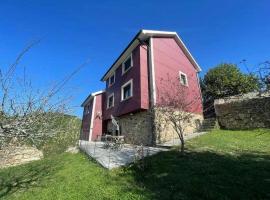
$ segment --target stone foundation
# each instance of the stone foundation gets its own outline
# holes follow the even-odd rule
[[[118,118],[117,119],[120,125],[121,129],[120,128],[121,135],[125,136],[125,142],[127,143],[134,144],[151,145],[152,143],[151,117],[149,115],[147,111],[144,111],[140,112],[124,115]],[[107,127],[108,131],[113,132],[112,125],[111,121],[109,121],[107,125]]]
[[[31,161],[37,160],[41,160],[39,159],[43,158],[43,153],[37,149],[32,147],[24,146],[11,146],[1,150],[0,151],[0,168],[8,167],[10,166],[14,166],[27,163]]]
[[[156,132],[157,136],[156,139],[156,143],[162,143],[173,140],[174,139],[179,139],[178,135],[175,131],[171,123],[170,123],[166,120],[164,120],[162,114],[158,111],[156,111],[156,124],[160,124],[160,127],[157,127],[158,130]],[[188,135],[192,133],[197,132],[200,128],[203,120],[203,116],[198,114],[192,114],[192,116],[189,122],[184,125],[185,129],[183,134]]]
[[[141,112],[135,113],[122,116],[117,119],[120,125],[121,129],[121,135],[125,135],[125,142],[133,144],[153,145],[155,143],[160,143],[164,142],[169,141],[175,138],[178,138],[178,136],[171,125],[162,117],[160,112],[156,111],[155,114],[150,113],[147,111],[143,111]],[[185,125],[185,134],[189,134],[195,132],[199,129],[201,124],[203,120],[203,116],[198,114],[193,114],[193,116],[189,123]],[[156,127],[156,135],[154,139],[153,135],[153,119],[155,119],[155,124],[159,124],[159,127]],[[113,132],[113,127],[111,121],[108,121],[107,128],[109,132]]]

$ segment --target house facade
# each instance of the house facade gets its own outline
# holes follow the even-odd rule
[[[186,47],[176,32],[141,30],[129,44],[100,80],[106,83],[106,88],[102,91],[90,94],[83,103],[84,110],[81,134],[81,139],[91,141],[99,139],[101,135],[108,134],[119,134],[125,136],[126,142],[134,142],[149,145],[177,137],[171,128],[165,128],[159,136],[153,136],[153,124],[155,119],[149,115],[149,109],[162,104],[162,93],[164,89],[164,81],[166,77],[175,78],[189,93],[184,93],[186,99],[192,99],[199,98],[187,112],[193,113],[194,119],[194,123],[203,120],[201,95],[198,74],[201,70],[199,66]],[[196,131],[196,127],[189,127],[188,132]],[[116,120],[118,127],[114,124]]]

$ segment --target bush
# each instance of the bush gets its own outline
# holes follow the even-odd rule
[[[59,122],[59,126],[62,126],[63,131],[58,133],[52,138],[45,140],[43,143],[39,148],[43,151],[45,157],[46,156],[56,154],[58,154],[66,151],[66,149],[70,146],[74,146],[78,145],[79,135],[80,135],[81,121],[79,118],[72,116],[67,115]]]

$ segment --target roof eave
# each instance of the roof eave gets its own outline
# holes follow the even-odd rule
[[[141,39],[146,39],[150,37],[171,37],[175,38],[181,48],[183,49],[190,61],[197,71],[198,72],[202,71],[201,70],[200,66],[198,64],[185,45],[181,39],[176,32],[160,31],[148,30],[140,30],[128,45],[107,71],[101,79],[101,81],[106,81],[106,80],[110,74],[111,71],[122,57],[130,47],[136,43],[137,44],[138,43],[139,45],[138,37],[141,41]]]
[[[140,30],[131,41],[128,45],[122,52],[120,55],[115,61],[112,65],[107,71],[101,79],[101,81],[105,81],[107,76],[111,70],[119,60],[129,48],[137,39],[139,35],[144,31],[142,30]]]
[[[91,99],[95,96],[96,96],[105,92],[104,90],[100,90],[102,91],[98,91],[90,94],[84,101],[81,105],[81,107],[83,107],[88,104]]]

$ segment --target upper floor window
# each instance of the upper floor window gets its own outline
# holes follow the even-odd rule
[[[84,115],[86,115],[90,113],[90,105],[88,105],[84,107]]]
[[[115,82],[115,72],[109,79],[109,84],[108,82],[109,86],[110,86],[114,84]]]
[[[185,73],[181,72],[179,72],[179,75],[180,83],[185,86],[189,86],[188,85],[187,75]]]
[[[122,74],[126,73],[133,65],[133,63],[132,54],[129,56],[128,56],[122,64]]]
[[[121,88],[121,101],[123,101],[127,99],[128,99],[133,96],[133,81],[131,78],[131,80],[124,84]]]
[[[114,93],[112,93],[112,94],[108,96],[107,101],[107,109],[113,107],[114,105]]]

